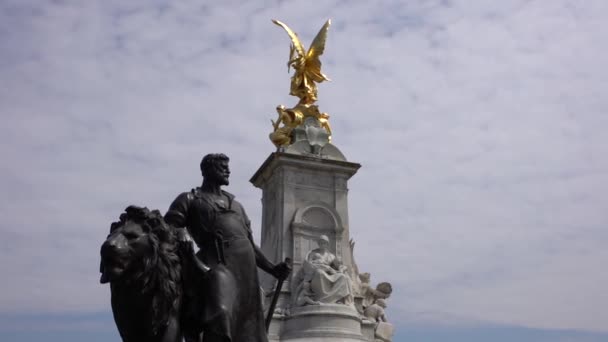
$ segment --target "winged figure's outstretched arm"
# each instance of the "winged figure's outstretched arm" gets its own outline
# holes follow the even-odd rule
[[[294,52],[298,52],[296,53],[301,57],[305,57],[306,55],[305,49],[299,38],[296,33],[292,30],[285,24],[282,22],[278,20],[273,19],[272,22],[281,27],[286,31],[290,38],[292,42],[292,47],[290,51],[290,61],[291,59],[292,61]]]

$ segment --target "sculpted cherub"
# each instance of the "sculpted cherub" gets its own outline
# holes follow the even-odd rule
[[[366,308],[381,299],[384,300],[390,297],[392,290],[392,285],[387,282],[382,282],[377,285],[375,289],[371,287],[368,288],[363,301],[363,307]]]
[[[371,305],[365,309],[364,314],[365,317],[374,322],[387,322],[387,321],[384,309],[387,307],[384,299],[377,299],[374,304]]]
[[[303,122],[303,116],[300,112],[292,110],[286,110],[284,106],[280,105],[276,108],[278,115],[277,121],[271,120],[274,130],[269,136],[270,140],[277,146],[287,145],[291,143],[291,134],[292,130]],[[282,124],[284,126],[279,126]]]
[[[357,304],[357,309],[362,315],[366,309],[370,307],[380,299],[384,301],[385,299],[389,298],[392,292],[392,285],[387,282],[380,282],[374,289],[371,284],[371,276],[369,272],[360,273],[359,269],[354,256],[354,251],[355,243],[353,239],[349,240],[352,265],[351,277],[354,281],[355,296],[361,299]]]
[[[321,63],[318,57],[323,54],[328,31],[331,21],[327,21],[313,40],[307,52],[304,46],[295,32],[290,29],[287,25],[277,20],[271,20],[277,25],[283,28],[289,36],[292,42],[288,64],[288,71],[292,66],[296,72],[292,77],[290,93],[291,95],[299,97],[301,104],[313,104],[317,99],[317,88],[315,82],[320,83],[324,81],[329,81],[329,78],[321,72]]]
[[[310,282],[304,282],[301,284],[301,288],[299,293],[296,298],[296,305],[298,306],[311,305],[321,305],[324,304],[320,302],[313,299],[314,295],[313,291],[312,291]]]

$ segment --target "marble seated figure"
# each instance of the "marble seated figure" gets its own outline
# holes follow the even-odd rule
[[[322,235],[318,241],[319,248],[311,250],[304,261],[301,268],[294,278],[292,294],[294,299],[293,304],[296,306],[311,305],[334,304],[340,304],[353,305],[353,300],[352,284],[350,278],[346,271],[346,266],[340,264],[335,255],[330,252],[328,248],[329,244],[328,236]]]

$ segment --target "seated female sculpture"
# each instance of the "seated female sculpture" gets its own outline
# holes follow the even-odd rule
[[[318,240],[319,248],[310,251],[299,272],[295,275],[294,284],[294,289],[292,292],[295,306],[322,304],[329,304],[336,303],[352,305],[353,303],[351,279],[346,272],[346,266],[340,265],[335,255],[328,250],[329,240],[327,236],[323,235]]]

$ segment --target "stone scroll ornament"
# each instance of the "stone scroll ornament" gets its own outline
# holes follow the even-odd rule
[[[291,39],[290,54],[288,64],[288,72],[292,67],[294,71],[291,81],[290,94],[299,98],[298,104],[292,108],[287,108],[282,105],[277,106],[278,120],[272,120],[273,132],[268,135],[273,144],[279,148],[287,146],[294,142],[293,130],[297,127],[301,127],[302,134],[313,144],[321,146],[331,141],[331,130],[328,114],[320,112],[316,104],[317,98],[317,83],[331,80],[321,72],[321,63],[319,58],[324,52],[327,35],[331,20],[326,22],[311,43],[310,47],[307,51],[296,33],[285,24],[277,20],[271,20],[277,25],[283,28]]]
[[[318,241],[319,248],[314,249],[309,252],[300,269],[294,276],[292,283],[292,305],[295,306],[335,304],[353,305],[353,299],[352,282],[347,272],[346,266],[340,264],[335,255],[328,250],[329,240],[328,236],[322,235]]]

